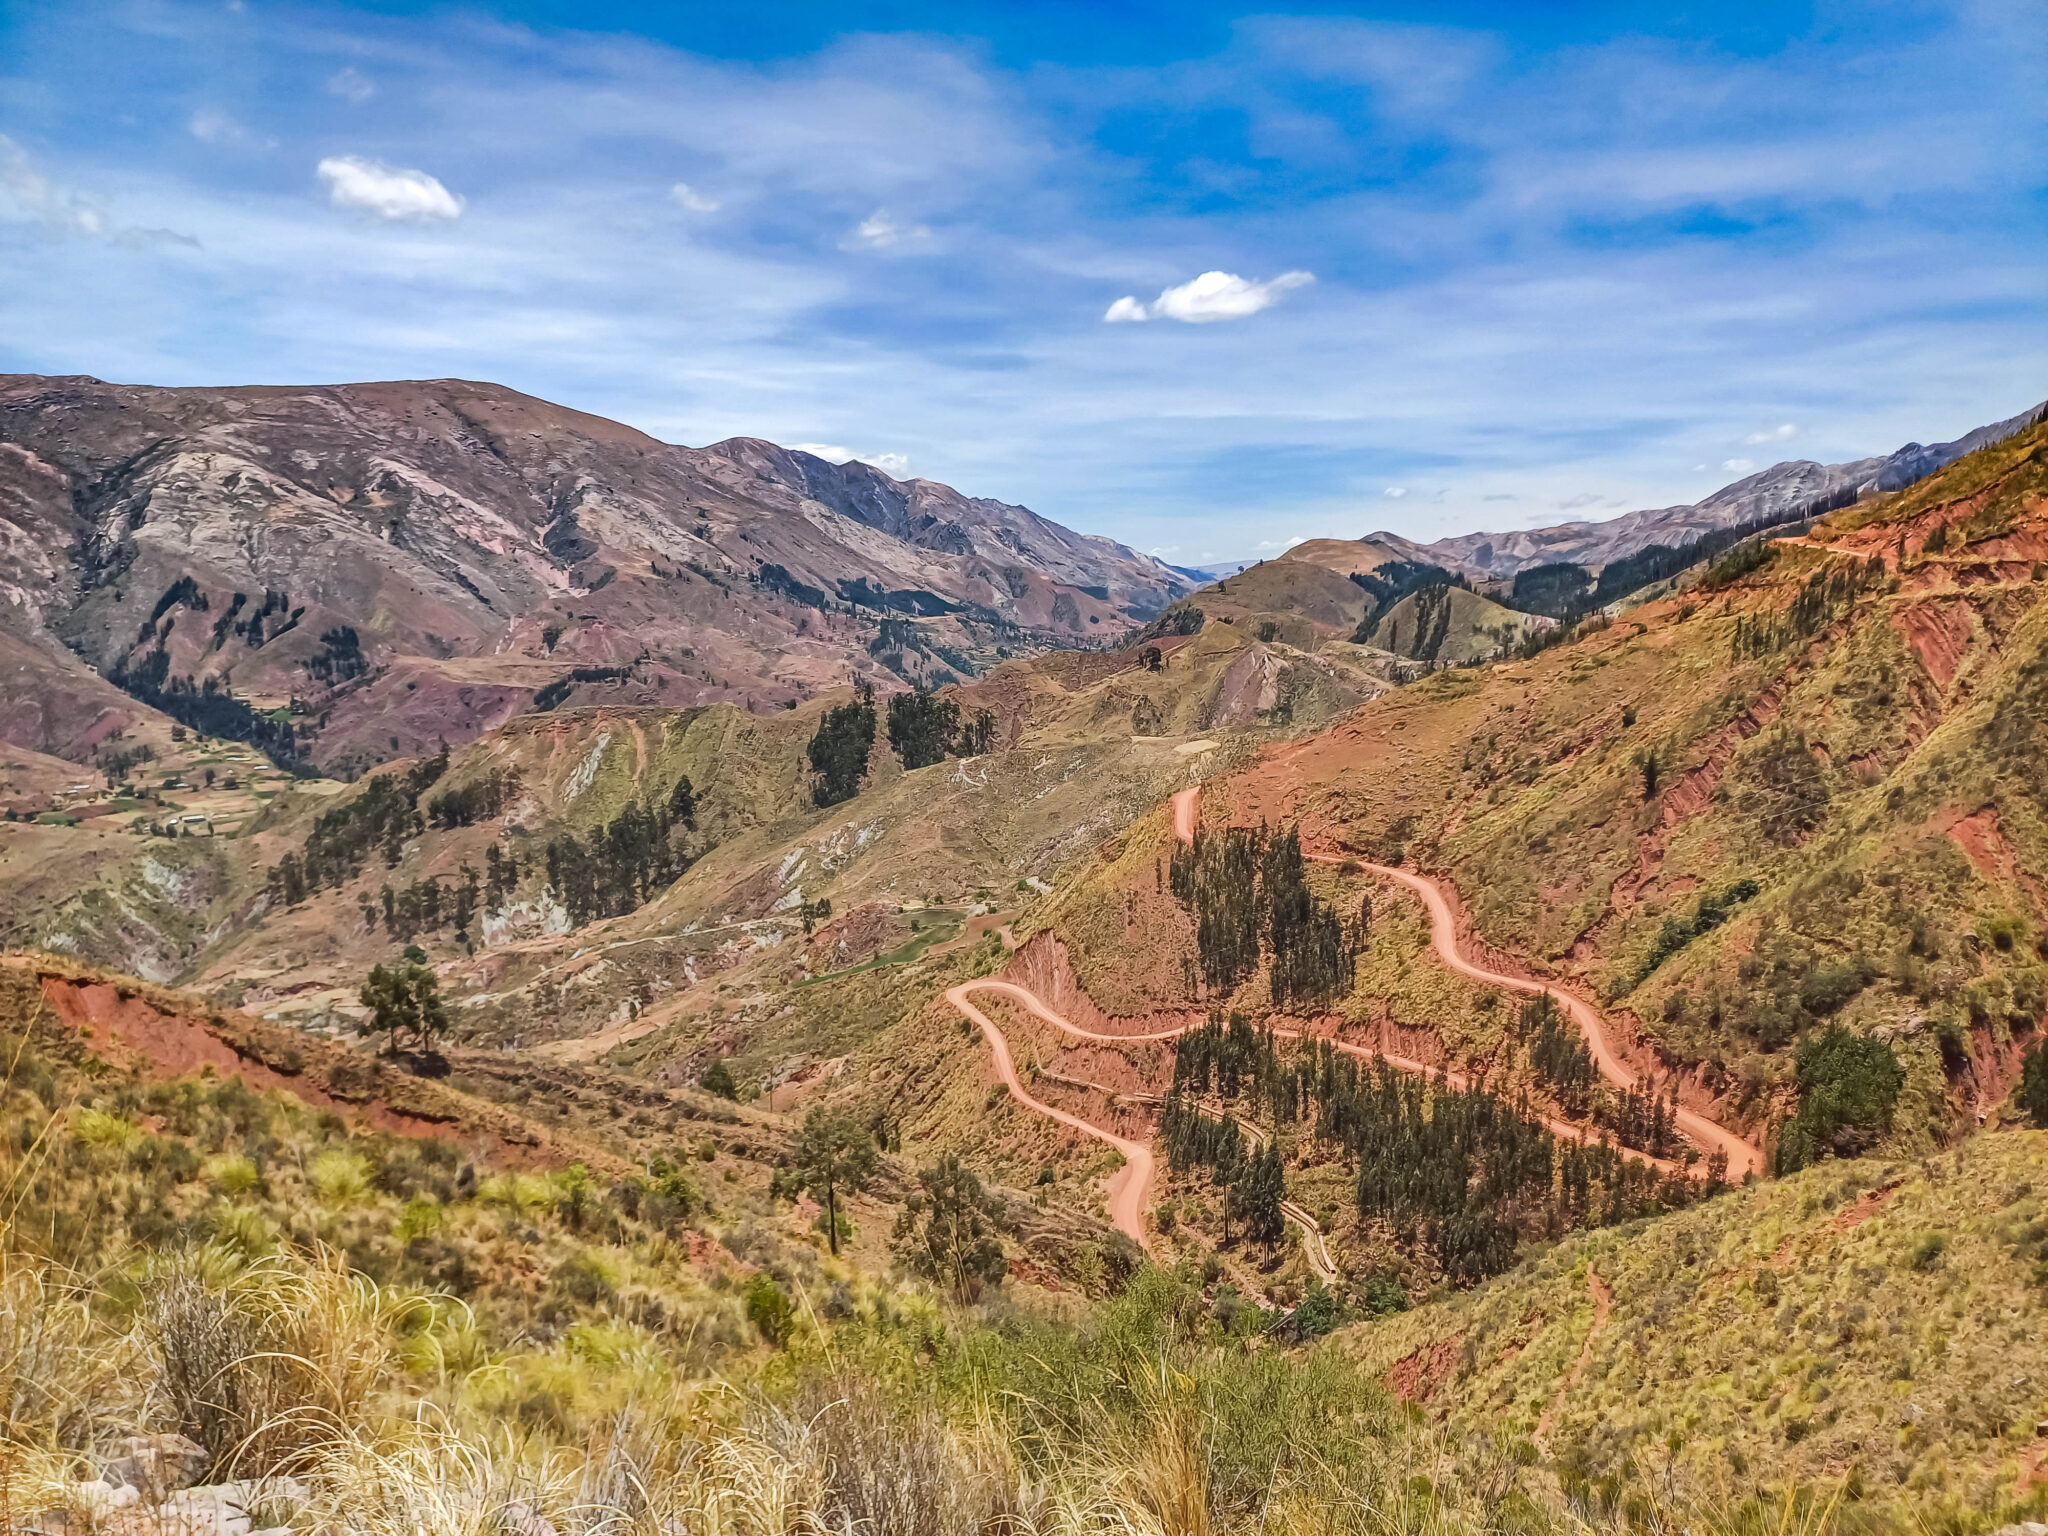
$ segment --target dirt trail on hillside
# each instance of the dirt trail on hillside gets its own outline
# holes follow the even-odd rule
[[[1142,1216],[1155,1165],[1151,1149],[1040,1101],[1024,1090],[1003,1031],[968,999],[976,991],[1000,994],[1072,1039],[1111,1045],[1167,1042],[1188,1031],[1189,1024],[1128,1035],[1085,1030],[1051,1008],[1033,991],[1015,982],[987,979],[962,984],[946,991],[946,1000],[981,1029],[991,1048],[998,1074],[1013,1096],[1029,1109],[1113,1146],[1125,1156],[1125,1165],[1110,1180],[1106,1203],[1113,1223],[1142,1245],[1149,1246]],[[1460,951],[1451,903],[1437,881],[1412,871],[1339,855],[1304,851],[1304,857],[1329,864],[1353,863],[1415,891],[1431,916],[1432,947],[1447,966],[1471,979],[1525,994],[1549,994],[1576,1024],[1602,1077],[1624,1090],[1636,1088],[1639,1076],[1612,1049],[1600,1011],[1573,993],[1540,980],[1493,971],[1466,958]],[[1678,1128],[1694,1141],[1726,1153],[1731,1180],[1765,1172],[1761,1148],[1695,1111],[1673,1104]],[[1462,1092],[1470,1086],[1463,1074],[1375,1048],[1298,1030],[1273,1028],[1275,1037],[1292,1040],[1324,1039],[1340,1053],[1380,1061],[1404,1073],[1438,1077],[1449,1087]],[[1171,796],[1173,830],[1179,841],[1192,844],[1198,821],[1200,788],[1196,785]],[[1336,1274],[1318,1225],[1298,1206],[1286,1214],[1303,1228],[1311,1266],[1328,1277]],[[1543,1114],[1537,1118],[1555,1135],[1587,1145],[1597,1139],[1590,1129]],[[1622,1155],[1644,1161],[1666,1172],[1680,1171],[1681,1164],[1629,1148],[1616,1148]]]
[[[1431,919],[1432,947],[1446,966],[1471,979],[1527,994],[1549,994],[1575,1023],[1601,1076],[1625,1091],[1639,1086],[1639,1076],[1617,1055],[1607,1035],[1604,1017],[1591,1004],[1564,988],[1530,978],[1494,971],[1467,959],[1458,949],[1456,925],[1449,901],[1438,881],[1408,870],[1355,859],[1365,869],[1407,887],[1422,899]],[[1766,1169],[1761,1148],[1703,1115],[1673,1101],[1673,1111],[1678,1128],[1694,1142],[1727,1155],[1729,1179],[1738,1182],[1749,1172],[1761,1176]],[[1323,863],[1342,864],[1344,856],[1305,852],[1304,856]]]
[[[1139,1033],[1117,1034],[1084,1029],[1051,1008],[1033,991],[1015,982],[987,978],[961,984],[944,993],[947,1001],[981,1029],[990,1045],[999,1077],[1024,1106],[1119,1149],[1127,1163],[1110,1181],[1107,1203],[1113,1224],[1142,1244],[1148,1244],[1141,1217],[1155,1168],[1150,1147],[1115,1134],[1035,1098],[1023,1088],[1006,1037],[993,1021],[967,999],[976,991],[1001,995],[1070,1038],[1094,1044],[1123,1045],[1172,1041],[1194,1026],[1186,1025]],[[1272,1027],[1274,1037],[1293,1041],[1326,1040],[1334,1050],[1369,1061],[1381,1061],[1402,1073],[1439,1079],[1455,1091],[1466,1091],[1472,1084],[1463,1074],[1369,1046],[1294,1029]],[[1289,1216],[1309,1234],[1310,1265],[1329,1278],[1336,1274],[1318,1225],[1298,1206],[1299,1216]],[[1586,1145],[1598,1139],[1589,1129],[1546,1115],[1537,1118],[1554,1135]],[[1666,1173],[1681,1172],[1681,1164],[1630,1148],[1616,1147],[1621,1156],[1647,1163]]]
[[[1380,864],[1352,856],[1304,850],[1304,858],[1332,865],[1351,863],[1409,888],[1422,899],[1430,916],[1433,949],[1447,966],[1471,979],[1525,994],[1549,994],[1576,1024],[1600,1073],[1611,1083],[1626,1091],[1639,1085],[1638,1074],[1623,1061],[1610,1043],[1603,1015],[1589,1003],[1564,988],[1531,978],[1494,971],[1467,958],[1459,949],[1456,920],[1449,900],[1440,882],[1410,870]],[[1691,1139],[1709,1149],[1726,1153],[1729,1179],[1739,1182],[1747,1173],[1764,1174],[1765,1162],[1761,1148],[1703,1115],[1673,1102],[1677,1127]],[[1173,796],[1174,831],[1183,842],[1192,842],[1199,814],[1199,785]],[[1589,1138],[1573,1127],[1568,1134],[1581,1141]],[[1454,1086],[1463,1086],[1454,1073],[1445,1075]],[[1388,1061],[1409,1071],[1408,1065],[1390,1056]],[[1545,1118],[1545,1124],[1556,1130],[1561,1123]]]
[[[1011,983],[982,980],[953,987],[945,993],[946,1000],[980,1028],[990,1046],[997,1073],[1012,1095],[1031,1110],[1112,1146],[1124,1156],[1126,1164],[1109,1178],[1105,1202],[1112,1224],[1142,1246],[1150,1248],[1141,1215],[1154,1171],[1154,1158],[1150,1147],[1117,1135],[1033,1097],[1022,1085],[1006,1038],[993,1020],[968,1000],[970,992],[994,991],[1021,1003],[1033,1013],[1071,1032],[1075,1028],[1043,1006],[1033,994]]]

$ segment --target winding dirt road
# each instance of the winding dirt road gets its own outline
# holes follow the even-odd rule
[[[990,1047],[998,1075],[1013,1096],[1033,1111],[1116,1148],[1126,1161],[1110,1180],[1105,1201],[1112,1223],[1143,1246],[1150,1247],[1142,1216],[1156,1162],[1149,1146],[1115,1134],[1034,1097],[1024,1088],[1002,1029],[969,999],[976,991],[1001,995],[1074,1040],[1113,1045],[1162,1042],[1174,1040],[1191,1026],[1131,1034],[1106,1034],[1077,1026],[1018,983],[983,978],[948,989],[945,999],[980,1028]],[[1592,1005],[1563,988],[1535,979],[1492,971],[1459,951],[1455,918],[1445,892],[1436,881],[1413,871],[1337,854],[1304,851],[1307,858],[1329,864],[1352,863],[1416,892],[1430,915],[1432,947],[1446,966],[1471,979],[1527,995],[1549,994],[1576,1024],[1596,1067],[1608,1081],[1625,1090],[1635,1088],[1641,1079],[1612,1049],[1602,1015]],[[1730,1178],[1765,1172],[1762,1149],[1696,1111],[1674,1105],[1677,1127],[1696,1143],[1726,1153]],[[1292,1040],[1321,1038],[1346,1055],[1379,1060],[1404,1073],[1441,1077],[1448,1087],[1461,1091],[1470,1086],[1465,1075],[1370,1047],[1295,1030],[1273,1028],[1275,1037]],[[1289,1201],[1282,1211],[1302,1230],[1311,1268],[1331,1279],[1336,1272],[1318,1223],[1303,1209]],[[1192,844],[1199,818],[1199,785],[1171,796],[1172,828],[1179,841]],[[1555,1135],[1584,1144],[1596,1139],[1590,1129],[1544,1114],[1540,1122]],[[1627,1148],[1619,1152],[1672,1173],[1683,1165]]]
[[[1459,951],[1455,918],[1442,887],[1435,880],[1408,870],[1361,860],[1349,860],[1379,876],[1405,886],[1421,898],[1430,916],[1432,947],[1445,965],[1467,978],[1528,995],[1548,994],[1576,1025],[1597,1069],[1609,1082],[1626,1091],[1637,1087],[1642,1079],[1614,1052],[1601,1014],[1592,1005],[1566,989],[1534,979],[1495,972],[1468,959]],[[1764,1174],[1765,1166],[1761,1148],[1696,1111],[1674,1103],[1676,1125],[1689,1139],[1711,1151],[1718,1150],[1727,1154],[1729,1178],[1738,1182],[1748,1173]],[[1347,862],[1345,856],[1305,852],[1307,858],[1332,865]]]
[[[1142,1216],[1145,1200],[1154,1172],[1154,1156],[1149,1146],[1119,1136],[1035,1098],[1023,1087],[1007,1041],[998,1026],[968,999],[971,992],[990,990],[1010,997],[1049,1022],[1076,1034],[1082,1032],[1049,1010],[1028,990],[1006,982],[983,980],[958,985],[946,991],[946,1000],[980,1028],[990,1047],[997,1073],[1012,1095],[1031,1110],[1114,1147],[1125,1157],[1125,1165],[1109,1177],[1105,1202],[1112,1223],[1144,1247],[1150,1247]],[[1159,1035],[1133,1038],[1168,1038]]]

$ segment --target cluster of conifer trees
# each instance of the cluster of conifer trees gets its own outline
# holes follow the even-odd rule
[[[963,720],[956,700],[919,689],[893,696],[888,706],[888,739],[907,771],[932,765],[951,755],[966,758],[984,755],[993,747],[996,721],[992,712],[981,708]]]
[[[1738,659],[1767,656],[1787,645],[1815,636],[1848,610],[1863,591],[1885,579],[1886,568],[1883,556],[1874,556],[1865,562],[1853,560],[1813,572],[1782,617],[1763,615],[1737,617],[1732,651]]]
[[[454,881],[445,883],[438,877],[426,877],[395,889],[387,882],[381,887],[377,906],[365,901],[361,910],[366,923],[373,931],[380,912],[388,933],[399,943],[408,943],[421,933],[434,933],[451,926],[456,942],[469,946],[480,900],[480,886],[477,872],[465,862]]]
[[[1235,1221],[1269,1205],[1276,1221],[1282,1192],[1277,1136],[1255,1151],[1235,1119],[1202,1110],[1198,1100],[1212,1093],[1244,1114],[1269,1119],[1279,1133],[1297,1126],[1356,1169],[1355,1198],[1362,1217],[1383,1221],[1403,1247],[1428,1250],[1455,1283],[1467,1284],[1511,1266],[1521,1241],[1673,1207],[1697,1197],[1700,1188],[1681,1174],[1668,1176],[1604,1143],[1583,1146],[1553,1137],[1526,1105],[1482,1088],[1464,1090],[1397,1071],[1383,1061],[1366,1063],[1319,1040],[1283,1058],[1271,1031],[1235,1014],[1215,1016],[1177,1041],[1173,1085],[1161,1115],[1159,1136],[1171,1167],[1213,1169],[1216,1183],[1232,1191],[1227,1210]],[[1663,1155],[1675,1146],[1667,1105],[1639,1094],[1629,1124],[1630,1134]],[[1567,1037],[1553,1010],[1531,1013],[1538,1046],[1553,1064],[1576,1063],[1584,1044]]]
[[[807,749],[815,779],[811,790],[814,803],[823,808],[853,798],[866,774],[875,734],[877,718],[872,688],[864,681],[856,684],[854,700],[826,712]]]
[[[522,781],[518,767],[492,770],[481,778],[444,792],[424,806],[426,820],[439,830],[448,830],[495,818],[519,792]]]
[[[1578,1030],[1565,1018],[1547,993],[1524,1004],[1521,1014],[1522,1037],[1527,1040],[1531,1063],[1565,1113],[1573,1119],[1591,1118],[1609,1130],[1620,1144],[1667,1160],[1687,1150],[1677,1133],[1674,1102],[1647,1089],[1629,1089],[1615,1095],[1603,1089],[1589,1050]]]
[[[994,749],[997,723],[991,710],[978,709],[964,719],[957,701],[918,688],[892,697],[887,706],[887,739],[907,770],[930,766],[950,756],[979,757]],[[864,682],[856,684],[855,700],[827,711],[811,741],[807,752],[815,777],[812,788],[813,802],[823,808],[855,796],[866,774],[878,720],[872,689]]]
[[[445,743],[434,757],[421,760],[403,773],[377,775],[356,795],[316,818],[299,855],[286,854],[269,872],[269,889],[291,906],[324,887],[337,888],[360,873],[374,850],[381,850],[387,867],[396,867],[405,841],[424,826],[417,807],[420,796],[446,773],[450,757]]]
[[[693,859],[676,832],[695,827],[695,801],[688,777],[679,780],[667,801],[649,805],[629,804],[618,816],[592,830],[587,839],[568,831],[550,840],[545,853],[548,885],[562,903],[573,925],[630,912],[679,878]]]
[[[1271,955],[1270,990],[1276,1008],[1322,1005],[1349,990],[1352,961],[1362,944],[1362,927],[1347,925],[1334,909],[1310,892],[1296,829],[1270,836],[1264,827],[1198,830],[1193,843],[1175,848],[1170,865],[1171,891],[1194,918],[1201,979],[1212,992],[1229,992],[1256,969],[1264,952]]]
[[[1546,993],[1524,1004],[1521,1013],[1521,1035],[1527,1041],[1532,1067],[1544,1079],[1561,1108],[1572,1118],[1582,1118],[1590,1111],[1599,1079],[1589,1051],[1579,1031],[1563,1018],[1553,999]]]

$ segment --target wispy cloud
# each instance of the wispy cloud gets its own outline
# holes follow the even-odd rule
[[[276,148],[278,141],[274,136],[256,133],[243,125],[227,112],[217,107],[202,107],[193,112],[187,122],[188,131],[195,139],[214,146],[269,149]]]
[[[841,445],[805,442],[788,444],[793,450],[804,452],[836,464],[858,461],[879,469],[893,478],[902,479],[908,476],[911,461],[905,454],[891,452],[871,453],[858,453]]]
[[[677,182],[670,188],[670,199],[678,206],[690,212],[709,213],[718,211],[722,206],[720,201],[682,182]]]
[[[878,210],[859,222],[848,238],[848,246],[857,249],[881,249],[905,243],[928,239],[930,230],[922,225],[901,223],[883,210]]]
[[[329,94],[336,96],[353,104],[360,105],[370,100],[376,93],[376,84],[352,66],[344,68],[328,77],[325,87]]]
[[[429,221],[458,218],[464,204],[435,177],[423,171],[393,167],[358,156],[346,155],[323,158],[315,169],[320,180],[327,186],[331,205],[339,209],[357,210],[391,221]]]
[[[1745,444],[1754,445],[1772,442],[1780,442],[1788,440],[1797,435],[1799,429],[1795,423],[1784,423],[1774,428],[1749,434],[1743,440]]]
[[[1263,283],[1221,271],[1209,271],[1183,284],[1164,289],[1149,305],[1132,296],[1120,297],[1109,306],[1102,319],[1112,323],[1140,322],[1162,318],[1198,324],[1244,318],[1270,307],[1287,291],[1312,284],[1314,275],[1306,271],[1290,271]]]

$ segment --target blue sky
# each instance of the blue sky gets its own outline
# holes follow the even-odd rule
[[[0,2],[0,368],[174,384],[484,377],[695,444],[743,433],[824,447],[1012,501],[1187,563],[1263,554],[1303,536],[1514,528],[1685,501],[1780,457],[1841,459],[1955,434],[2048,397],[2048,36],[2036,4],[1300,5],[1263,11],[1199,3],[613,5],[549,0],[489,5]]]

